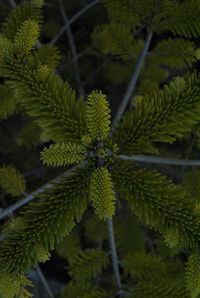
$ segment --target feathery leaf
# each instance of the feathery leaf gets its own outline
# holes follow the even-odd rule
[[[170,228],[177,228],[179,239],[179,243],[184,246],[195,247],[199,246],[200,236],[200,217],[198,212],[195,213],[195,207],[194,202],[184,190],[182,187],[176,185],[157,172],[150,171],[137,167],[133,162],[118,161],[112,173],[114,184],[118,191],[121,198],[128,200],[134,213],[140,217],[146,224],[165,234]]]
[[[77,255],[72,258],[70,258],[69,263],[71,271],[70,272],[74,279],[80,282],[82,281],[86,281],[94,277],[95,277],[103,271],[106,267],[108,263],[108,258],[105,252],[102,251],[97,249],[87,249],[84,251],[80,251],[78,255]]]
[[[132,292],[134,293],[127,297],[130,298],[150,298],[148,297],[155,298],[187,298],[187,295],[183,286],[182,286],[174,280],[169,278],[162,279],[158,279],[152,280],[139,283]]]
[[[41,8],[43,5],[44,1],[42,0],[24,0],[26,1],[22,1],[20,5],[17,5],[15,9],[12,9],[11,13],[9,15],[6,19],[2,26],[2,31],[3,35],[7,37],[8,39],[13,40],[18,30],[25,21],[30,20],[36,21],[38,23],[42,22],[41,21]]]
[[[96,213],[100,219],[103,219],[110,218],[114,215],[115,211],[115,196],[111,179],[111,176],[107,168],[103,167],[99,167],[92,173],[90,185],[90,199],[95,209]]]
[[[84,146],[78,144],[68,143],[56,143],[58,144],[53,144],[48,148],[44,148],[42,152],[41,153],[41,157],[43,161],[44,164],[55,166],[64,166],[78,163],[82,161],[86,158],[86,150]]]
[[[80,221],[81,217],[87,206],[88,201],[87,190],[89,186],[90,170],[88,167],[83,169],[79,169],[61,178],[50,187],[38,195],[39,201],[34,202],[25,208],[21,216],[17,219],[16,223],[9,228],[5,238],[0,248],[0,259],[1,265],[0,272],[4,272],[8,273],[13,272],[24,272],[41,260],[41,256],[47,258],[48,256],[48,251],[53,249],[74,226],[76,221]],[[38,247],[39,249],[39,256],[38,253]]]
[[[20,52],[28,53],[36,44],[38,40],[39,36],[39,26],[36,22],[31,20],[26,20],[28,21],[25,21],[17,32],[15,36],[14,43],[14,49],[16,53],[22,53]]]
[[[108,102],[105,95],[104,96],[101,92],[95,91],[93,91],[88,97],[88,99],[86,109],[87,126],[89,133],[90,137],[94,140],[101,141],[105,140],[108,136],[110,128],[110,111]]]
[[[199,297],[200,291],[200,257],[199,253],[193,253],[193,254],[189,256],[188,261],[186,265],[185,278],[186,283],[186,287],[188,291],[191,298],[195,298]]]
[[[9,78],[16,95],[20,99],[28,114],[42,127],[44,136],[60,142],[71,141],[76,143],[80,141],[82,135],[86,132],[85,115],[85,104],[81,99],[77,102],[75,92],[46,66],[37,65],[32,57],[26,57],[18,55],[17,57],[12,57],[10,56],[5,59],[4,63],[0,64],[0,72],[4,76]]]
[[[18,196],[24,193],[25,189],[25,181],[23,177],[18,171],[18,170],[11,166],[2,166],[4,167],[0,167],[0,186],[6,190],[6,192],[10,193],[15,196]]]
[[[152,142],[171,142],[178,138],[182,137],[186,132],[190,131],[192,127],[200,118],[200,102],[199,89],[200,91],[199,78],[194,74],[184,79],[179,78],[171,82],[169,86],[165,86],[163,90],[156,92],[154,96],[144,96],[133,111],[127,112],[122,120],[118,125],[113,136],[116,143],[118,143],[122,153],[128,154],[147,153],[155,152]]]

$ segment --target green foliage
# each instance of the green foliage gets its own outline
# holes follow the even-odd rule
[[[119,145],[121,153],[129,154],[146,153],[155,153],[156,150],[152,143],[161,142],[173,142],[177,137],[180,138],[187,132],[191,130],[192,126],[200,119],[199,107],[199,79],[194,73],[192,75],[183,79],[178,78],[170,83],[169,86],[166,85],[163,90],[156,92],[154,96],[145,95],[137,105],[136,109],[126,113],[122,120],[118,125],[114,135],[114,139]]]
[[[2,26],[2,33],[9,39],[13,41],[15,37],[18,30],[25,21],[30,20],[35,21],[40,23],[41,21],[41,8],[43,5],[44,0],[25,0],[13,10],[11,12],[5,21]]]
[[[108,14],[112,21],[118,23],[118,22],[124,24],[134,27],[138,24],[139,20],[138,16],[137,16],[133,13],[134,11],[132,5],[133,1],[121,0],[105,0],[103,1],[106,8]]]
[[[24,209],[19,221],[15,225],[10,227],[0,251],[1,272],[23,272],[34,265],[39,261],[41,261],[41,251],[44,258],[48,257],[48,251],[53,249],[74,226],[76,221],[80,220],[82,215],[86,208],[88,203],[87,192],[90,172],[89,168],[75,170],[70,176],[62,177],[49,188],[43,191],[38,197],[40,198],[38,202],[32,203]],[[38,248],[40,253],[38,254]]]
[[[170,229],[166,232],[164,236],[164,240],[166,245],[171,248],[179,246],[179,232],[176,228],[172,228]]]
[[[165,234],[170,228],[177,228],[180,243],[185,246],[197,247],[199,242],[199,223],[200,225],[199,213],[195,213],[194,202],[189,198],[187,193],[185,193],[184,189],[179,186],[174,185],[173,183],[157,172],[150,171],[138,167],[132,162],[119,161],[116,165],[113,174],[114,184],[117,188],[121,199],[127,199],[134,213],[140,217],[147,225],[151,226]],[[123,172],[123,176],[119,174]]]
[[[5,37],[1,35],[0,36],[0,63],[5,56],[6,55],[8,55],[12,53],[13,47],[13,46],[10,40]]]
[[[189,297],[194,298],[199,297],[200,291],[200,256],[198,252],[196,253],[194,253],[189,256],[188,261],[186,265],[185,276],[186,286],[189,293]]]
[[[50,146],[49,148],[44,148],[42,154],[41,152],[41,157],[44,163],[45,164],[55,166],[64,166],[72,164],[78,163],[84,160],[86,156],[86,150],[84,146],[78,144],[66,143],[59,143],[51,145]]]
[[[17,32],[15,36],[14,43],[14,48],[15,52],[19,52],[20,53],[22,52],[27,53],[34,47],[38,40],[39,34],[39,25],[34,21],[27,20],[29,21],[25,21]]]
[[[105,0],[103,1],[109,17],[109,22],[96,27],[92,36],[93,44],[102,55],[112,54],[114,59],[108,65],[108,74],[105,70],[105,78],[117,85],[126,82],[130,79],[136,64],[140,58],[144,45],[144,32],[148,32],[157,33],[157,36],[163,32],[167,32],[171,31],[172,38],[155,38],[147,52],[142,70],[140,74],[139,85],[145,80],[150,78],[155,83],[164,83],[169,74],[166,67],[171,68],[175,67],[180,68],[185,68],[191,65],[199,59],[199,49],[196,49],[195,43],[184,38],[190,38],[198,36],[200,31],[200,24],[198,16],[200,12],[199,4],[197,0],[185,1],[181,3],[170,0],[130,0]],[[125,67],[119,63],[119,59],[127,61],[130,64]]]
[[[22,298],[32,297],[32,294],[28,292],[25,288],[25,286],[31,286],[32,284],[25,276],[21,275],[7,274],[3,274],[5,275],[0,275],[0,294],[2,298],[4,297],[9,298],[17,297]]]
[[[191,41],[180,38],[176,38],[174,39],[171,38],[164,40],[157,44],[157,46],[155,47],[150,55],[155,55],[155,56],[157,60],[160,64],[164,64],[170,67],[177,67],[181,68],[186,67],[197,61],[197,52],[195,44]]]
[[[107,239],[107,227],[105,221],[101,220],[94,214],[93,216],[89,217],[89,218],[85,224],[85,233],[88,239],[95,242],[99,243],[102,241]]]
[[[185,136],[200,119],[199,107],[199,78],[195,73],[185,78],[177,78],[159,91],[159,83],[167,78],[168,72],[163,66],[180,68],[191,66],[200,55],[194,43],[180,37],[195,37],[200,31],[199,6],[195,0],[189,0],[181,3],[170,0],[115,0],[104,0],[111,22],[98,27],[93,35],[93,41],[100,52],[115,59],[108,64],[111,70],[106,76],[121,84],[130,78],[133,66],[137,65],[144,47],[143,32],[151,31],[157,33],[169,31],[180,36],[176,38],[159,41],[159,35],[149,51],[139,77],[138,92],[134,109],[128,111],[112,133],[110,132],[111,112],[105,95],[100,91],[94,91],[89,94],[86,103],[82,98],[78,99],[74,91],[53,69],[58,66],[59,54],[56,48],[46,45],[39,47],[37,43],[40,29],[42,0],[25,1],[11,13],[3,27],[0,39],[0,74],[5,82],[2,88],[2,98],[6,99],[2,118],[6,118],[15,111],[15,102],[20,105],[21,110],[30,116],[34,123],[22,138],[26,139],[26,135],[38,130],[36,136],[38,141],[56,141],[42,151],[41,156],[45,164],[55,166],[63,166],[86,161],[45,188],[30,205],[24,208],[17,220],[13,221],[4,230],[5,238],[1,245],[0,251],[1,277],[5,279],[0,285],[0,293],[4,296],[29,297],[22,284],[26,285],[26,281],[20,281],[20,291],[18,295],[18,283],[13,280],[14,293],[10,287],[12,274],[19,277],[24,272],[38,263],[49,259],[51,250],[57,247],[58,254],[67,260],[72,279],[62,293],[63,297],[105,298],[117,295],[110,269],[106,271],[102,279],[99,275],[108,267],[108,254],[101,249],[107,248],[106,240],[105,219],[114,217],[116,210],[116,202],[125,212],[122,217],[119,213],[114,222],[118,255],[123,260],[113,265],[122,266],[123,282],[132,293],[128,297],[167,297],[187,297],[182,280],[182,266],[174,259],[170,261],[158,256],[155,251],[159,248],[148,243],[149,236],[135,216],[130,215],[128,207],[145,223],[164,235],[165,242],[171,247],[184,247],[199,248],[200,234],[200,218],[199,207],[188,192],[173,183],[160,173],[141,168],[134,163],[122,160],[121,154],[159,153],[155,146],[161,142],[170,143]],[[16,170],[3,167],[0,171],[0,184],[8,191],[16,195],[24,191],[19,186]],[[190,257],[186,272],[186,283],[189,291],[195,297],[191,289],[198,288],[198,260]],[[70,236],[68,235],[87,209],[89,201],[93,205],[96,215],[86,220],[86,226]],[[97,249],[86,249],[87,243],[96,245]],[[194,17],[185,14],[187,10],[192,12]],[[91,61],[86,67],[94,67]],[[60,246],[56,246],[67,236]],[[101,288],[105,288],[109,293],[104,292]],[[155,253],[146,253],[150,249]],[[82,231],[86,239],[82,239]]]
[[[193,169],[191,170],[186,172],[184,178],[184,186],[187,191],[191,194],[191,196],[197,203],[200,202],[200,191],[199,187],[200,183],[200,170],[198,169]]]
[[[156,298],[186,298],[187,296],[184,287],[183,287],[178,283],[172,279],[168,278],[163,279],[158,278],[160,279],[156,279],[139,283],[135,288],[133,291],[133,294],[129,295],[128,298],[149,298],[147,297]]]
[[[82,100],[76,101],[75,92],[46,66],[37,66],[31,58],[32,57],[22,56],[16,57],[8,57],[5,64],[0,64],[0,72],[6,77],[10,77],[12,85],[17,95],[21,100],[22,105],[25,107],[27,113],[34,118],[39,125],[44,130],[43,135],[47,138],[51,138],[54,140],[62,142],[70,141],[77,142],[85,131],[85,123],[84,114],[85,106]],[[59,117],[61,113],[63,117]]]
[[[107,298],[108,296],[106,295],[109,295],[102,290],[93,286],[88,282],[80,283],[70,282],[67,287],[63,289],[62,293],[61,294],[61,298],[80,298],[78,297],[87,298]]]
[[[0,120],[4,120],[11,116],[15,113],[17,105],[17,100],[14,95],[13,91],[11,89],[8,84],[0,84]]]
[[[115,235],[117,250],[119,252],[119,256],[123,257],[130,253],[141,251],[145,250],[145,237],[144,232],[140,226],[138,220],[133,215],[131,211],[131,213],[127,212],[126,216],[126,220],[124,220],[124,216],[123,215],[119,216],[119,215],[115,217],[115,222],[114,220],[115,228]]]
[[[200,32],[200,25],[199,16],[200,10],[198,1],[191,0],[181,3],[170,0],[159,0],[161,1],[153,0],[146,1],[144,0],[116,0],[118,1],[110,0],[105,0],[105,5],[110,16],[113,22],[124,22],[130,26],[142,25],[154,32],[160,33],[161,32],[170,30],[173,34],[182,36],[187,37],[198,36]]]
[[[153,254],[147,254],[143,252],[140,252],[136,253],[131,253],[126,256],[123,261],[123,265],[125,269],[126,273],[127,273],[131,274],[132,278],[142,280],[158,279],[162,277],[166,277],[171,275],[171,277],[176,276],[178,271],[179,271],[180,273],[182,268],[181,263],[176,262],[178,263],[167,261],[162,259],[158,256]]]
[[[41,131],[40,127],[35,124],[36,123],[28,122],[27,124],[23,126],[16,138],[16,141],[19,146],[23,146],[27,148],[30,148],[38,145],[41,144],[42,140]]]
[[[2,166],[4,167],[0,167],[0,186],[5,189],[5,191],[15,196],[18,196],[23,194],[25,190],[25,181],[23,177],[19,172],[18,170],[11,166]]]
[[[40,63],[44,65],[46,65],[51,69],[55,69],[58,65],[60,61],[60,54],[57,48],[53,46],[47,44],[40,46],[38,50],[33,53],[34,55],[35,60],[36,58],[36,63]]]
[[[84,282],[92,278],[97,276],[99,274],[105,269],[108,264],[108,259],[107,255],[103,251],[96,249],[88,249],[84,251],[81,251],[76,255],[72,258],[70,258],[69,262],[70,268],[70,272],[74,279],[79,282]]]
[[[88,97],[87,106],[86,108],[87,126],[89,133],[90,136],[92,140],[103,141],[108,137],[108,135],[110,128],[110,111],[108,103],[106,99],[106,96],[102,94],[103,93],[97,91],[93,91]]]
[[[124,60],[129,60],[134,58],[135,59],[142,49],[143,45],[143,42],[141,41],[134,40],[132,34],[130,27],[122,24],[114,23],[110,23],[112,24],[100,25],[102,26],[96,28],[94,33],[93,36],[93,42],[96,47],[101,51],[103,55],[112,54]]]
[[[103,219],[110,218],[114,215],[115,211],[115,196],[111,179],[111,175],[106,167],[98,167],[93,173],[91,178],[90,187],[90,200],[91,200],[97,214],[100,219]]]
[[[59,245],[57,246],[56,251],[58,254],[59,255],[64,258],[69,259],[73,258],[78,255],[78,254],[81,250],[81,247],[79,239],[77,235],[78,234],[73,233],[73,231],[69,234],[71,235],[67,235]]]

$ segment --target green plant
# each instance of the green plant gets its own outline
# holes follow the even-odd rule
[[[100,44],[105,54],[111,53],[125,60],[131,60],[133,51],[139,51],[144,46],[133,76],[114,120],[111,125],[111,112],[107,98],[101,91],[91,91],[85,101],[83,97],[78,97],[75,92],[54,70],[59,60],[59,53],[55,47],[38,44],[41,27],[41,9],[43,1],[32,0],[24,2],[12,12],[3,25],[0,37],[0,75],[5,81],[2,87],[5,95],[2,107],[4,118],[14,113],[16,107],[20,112],[29,116],[38,131],[36,142],[49,141],[55,143],[45,146],[41,153],[41,158],[44,164],[57,167],[74,166],[52,182],[35,195],[35,200],[21,210],[20,216],[10,222],[4,231],[4,239],[0,247],[0,296],[5,297],[26,297],[30,295],[24,287],[30,284],[24,275],[32,267],[49,259],[51,250],[57,248],[58,253],[67,259],[71,280],[61,293],[61,297],[114,297],[114,295],[132,297],[198,297],[200,290],[199,264],[200,218],[199,210],[190,190],[174,183],[159,172],[142,167],[135,162],[136,154],[159,154],[159,143],[171,143],[189,133],[200,120],[200,80],[196,72],[176,78],[159,90],[137,97],[135,107],[125,111],[133,93],[153,36],[166,30],[184,37],[194,37],[200,33],[200,7],[197,1],[187,1],[182,4],[168,0],[136,1],[104,1],[113,22],[98,29],[93,37],[95,41],[104,40]],[[168,66],[181,66],[190,65],[195,60],[196,48],[189,40],[177,38],[161,41],[154,50],[154,55],[167,48],[169,58],[165,60]],[[163,235],[168,246],[193,250],[184,271],[183,266],[175,252],[173,257],[176,261],[168,259],[162,252],[160,256],[153,251],[147,253],[144,228],[141,222]],[[8,191],[16,195],[24,192],[24,180],[11,168],[1,168],[0,173],[0,185]],[[80,231],[70,232],[82,218],[84,223],[84,213],[89,212],[93,206],[96,216],[86,220],[84,231],[89,242],[95,243],[96,248],[82,249],[80,242]],[[139,27],[148,29],[147,44],[132,40],[132,31]],[[106,224],[108,227],[111,258],[116,284],[109,270],[109,259],[104,246]],[[176,59],[177,53],[173,58],[174,48],[184,48],[185,52]],[[120,203],[122,211],[127,208],[125,224],[119,210]],[[70,251],[64,255],[62,246],[69,245]],[[128,237],[128,227],[132,227],[133,239]],[[114,237],[113,220],[115,214],[116,242]],[[10,177],[16,182],[11,188]],[[129,5],[136,13],[131,15]],[[138,239],[137,245],[133,245],[134,239]],[[122,260],[119,263],[117,249]],[[138,219],[129,211],[129,206]],[[123,271],[121,277],[120,266]]]

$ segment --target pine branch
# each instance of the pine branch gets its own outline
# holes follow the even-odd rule
[[[113,134],[113,138],[119,146],[121,154],[133,155],[140,154],[152,154],[159,153],[154,143],[163,142],[171,143],[177,139],[183,137],[184,134],[191,131],[192,127],[200,120],[200,114],[199,91],[200,89],[199,78],[195,72],[183,78],[175,78],[169,85],[165,85],[162,90],[155,91],[153,95],[148,94],[142,97],[133,110],[126,112],[122,120],[118,124],[116,129]]]
[[[101,93],[103,92],[94,91],[92,93],[88,95],[88,99],[86,107],[86,112],[87,126],[89,133],[90,136],[92,140],[93,141],[97,140],[98,141],[104,141],[108,136],[110,129],[110,110],[108,102],[105,95]]]
[[[64,166],[72,164],[76,164],[82,161],[87,157],[87,153],[85,147],[81,145],[73,143],[57,143],[56,144],[52,144],[49,148],[45,147],[41,153],[41,157],[43,161],[43,163],[48,165],[55,166]]]
[[[113,188],[113,186],[110,173],[106,167],[99,167],[92,173],[90,185],[90,198],[95,209],[96,214],[97,214],[100,219],[104,219],[111,218],[115,213],[115,196]]]
[[[75,91],[70,88],[68,84],[63,81],[58,75],[55,75],[53,71],[46,66],[37,65],[32,56],[24,57],[24,54],[20,54],[16,57],[12,56],[7,57],[4,62],[1,63],[0,67],[0,71],[2,75],[9,78],[12,83],[12,88],[16,91],[18,91],[17,94],[26,110],[28,114],[34,118],[36,123],[38,123],[44,130],[44,136],[56,141],[67,141],[79,142],[82,135],[86,131],[85,120],[85,104],[82,99],[77,100],[76,97]]]
[[[195,209],[195,203],[185,189],[180,186],[173,183],[164,176],[155,171],[149,171],[137,166],[134,162],[118,160],[112,172],[112,177],[120,198],[128,200],[131,207],[135,214],[141,218],[145,223],[164,234],[164,235],[171,230],[171,229],[177,233],[178,243],[184,247],[198,247],[200,239],[199,226],[199,221],[200,217],[198,212]]]
[[[110,246],[111,252],[112,261],[113,269],[115,276],[116,281],[118,289],[120,290],[122,289],[122,285],[121,278],[119,270],[119,262],[116,248],[114,232],[113,222],[112,219],[107,219],[108,233]]]
[[[128,160],[137,162],[141,163],[145,163],[162,164],[178,166],[183,166],[187,167],[188,166],[195,167],[199,167],[200,165],[200,160],[196,160],[178,159],[173,159],[156,156],[146,155],[136,155],[130,156],[124,155],[120,155],[120,158],[123,160]]]
[[[64,25],[56,36],[51,40],[50,44],[53,45],[57,42],[64,33],[69,26],[73,23],[86,12],[95,5],[99,3],[101,1],[99,0],[95,0],[84,7],[70,19],[68,23]]]
[[[41,193],[45,190],[51,188],[53,183],[54,183],[61,177],[59,176],[64,176],[68,175],[72,173],[77,169],[85,166],[87,164],[84,162],[71,168],[67,171],[49,182],[40,187],[33,192],[9,207],[5,209],[1,214],[0,212],[0,220],[4,219],[6,217],[11,216],[13,212],[26,205],[36,198],[37,195]]]
[[[122,100],[117,113],[115,117],[113,122],[112,129],[114,129],[117,123],[121,118],[126,108],[131,97],[132,96],[137,83],[140,72],[144,62],[147,55],[150,44],[152,39],[153,33],[151,32],[149,32],[147,37],[143,51],[140,57],[136,66],[136,68],[129,84]]]
[[[56,181],[49,188],[44,190],[37,197],[37,201],[32,203],[24,209],[14,223],[10,225],[6,232],[5,238],[1,246],[0,255],[1,265],[0,272],[14,272],[18,273],[27,271],[30,267],[34,266],[39,262],[43,262],[49,259],[50,254],[49,251],[55,248],[55,247],[72,229],[77,221],[78,223],[87,207],[88,201],[88,190],[91,171],[90,167],[76,169],[73,174],[61,177]]]
[[[80,71],[79,67],[79,63],[77,57],[78,56],[76,47],[71,27],[69,24],[69,20],[64,7],[63,2],[64,1],[60,0],[60,9],[65,25],[67,25],[66,30],[70,48],[72,53],[73,60],[75,72],[75,76],[78,87],[79,92],[79,96],[84,96],[85,98],[85,91],[82,84]]]

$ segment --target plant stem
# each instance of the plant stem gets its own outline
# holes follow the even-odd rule
[[[124,155],[120,155],[119,157],[124,160],[131,160],[136,162],[147,163],[164,164],[168,165],[181,166],[192,166],[199,167],[200,165],[200,160],[196,160],[178,159],[173,159],[156,156],[146,155],[136,155],[130,156]]]
[[[114,232],[113,223],[112,219],[107,219],[108,230],[109,242],[111,251],[111,255],[112,261],[113,270],[115,277],[118,289],[119,290],[123,289],[122,288],[122,286],[121,279],[119,269],[119,262],[117,254],[115,241]]]
[[[144,62],[147,55],[150,44],[152,39],[153,33],[151,32],[149,32],[145,43],[144,48],[139,59],[138,60],[135,70],[124,95],[121,102],[117,113],[115,118],[113,122],[112,129],[114,129],[117,123],[121,118],[124,112],[133,93],[135,89],[138,79],[140,72]]]
[[[14,0],[9,0],[11,6],[14,8],[16,7],[16,4]]]
[[[54,296],[46,279],[44,275],[39,266],[37,266],[36,269],[38,275],[46,290],[49,296],[49,297],[53,298]]]
[[[60,38],[69,26],[74,22],[88,10],[98,3],[100,2],[100,0],[96,0],[90,3],[86,6],[84,7],[70,19],[68,23],[64,25],[56,36],[51,40],[50,45],[54,45]]]
[[[67,25],[66,30],[67,35],[68,39],[74,62],[75,76],[79,91],[79,96],[85,96],[85,92],[81,81],[81,77],[80,73],[79,64],[77,57],[78,56],[74,39],[70,25],[68,25],[69,23],[68,17],[65,11],[64,5],[62,0],[60,0],[60,8],[61,12],[65,25]]]

